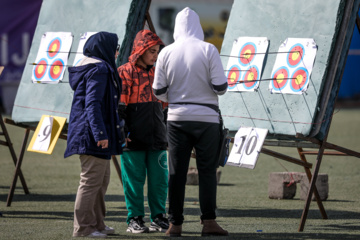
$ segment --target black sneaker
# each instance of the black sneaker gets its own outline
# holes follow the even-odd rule
[[[144,225],[145,222],[143,221],[142,217],[135,217],[131,219],[129,224],[128,225],[127,232],[136,233],[147,233],[149,232],[149,228]]]
[[[159,214],[154,220],[151,224],[149,228],[150,231],[153,232],[157,231],[162,232],[166,232],[169,227],[169,222],[167,218],[166,219],[165,214]]]

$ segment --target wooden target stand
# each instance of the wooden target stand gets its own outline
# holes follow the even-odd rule
[[[299,133],[295,135],[295,140],[286,141],[278,140],[265,140],[263,146],[284,147],[289,147],[296,148],[301,160],[268,149],[263,147],[261,153],[299,165],[303,166],[307,177],[310,183],[304,208],[302,214],[298,230],[301,233],[304,229],[312,197],[314,195],[319,209],[323,219],[328,219],[327,215],[315,184],[317,179],[323,156],[325,155],[340,156],[351,156],[360,158],[360,153],[328,142],[327,141],[333,114],[334,114],[334,107],[329,118],[329,123],[324,137],[321,141],[312,137],[306,137]],[[330,83],[325,87],[326,93],[325,99],[329,101],[336,73],[339,64],[341,52],[342,52],[346,35],[346,27],[351,20],[347,18],[343,20],[341,29],[337,38],[333,56],[330,63],[327,78]],[[347,16],[350,16],[351,10],[354,6],[354,0],[347,1],[345,8]],[[312,164],[307,161],[306,155],[317,155],[314,169],[311,173]],[[357,13],[356,18],[356,25],[360,34],[360,18]],[[341,69],[341,81],[344,69]],[[304,150],[304,148],[314,149],[312,150]],[[335,97],[335,101],[338,94],[337,90]],[[318,122],[321,122],[325,120],[325,115],[324,118]]]
[[[0,136],[4,136],[5,140],[0,140],[0,145],[2,145],[8,147],[13,161],[16,167],[17,161],[17,157],[12,143],[6,127],[3,120],[2,114],[0,112],[0,125],[1,129]],[[19,177],[23,187],[25,194],[29,194],[29,191],[24,177],[20,169],[19,168],[18,175]],[[4,68],[3,66],[0,66],[0,76]]]
[[[7,200],[7,207],[11,206],[11,204],[14,194],[18,177],[20,177],[21,182],[23,186],[25,194],[30,194],[28,189],[24,178],[21,170],[21,166],[24,156],[29,136],[31,130],[35,132],[36,126],[29,125],[21,123],[15,123],[12,119],[6,118],[2,118],[0,113],[1,120],[0,121],[1,127],[6,137],[6,142],[0,140],[0,145],[5,145],[9,147],[15,166],[15,170],[11,186],[9,192]],[[8,124],[13,125],[19,127],[25,128],[25,132],[21,148],[20,150],[19,159],[17,159],[15,152],[10,141],[10,139],[5,127],[4,122]],[[148,6],[146,10],[145,17],[143,24],[144,28],[147,21],[149,29],[155,33],[155,29],[152,22],[149,12],[150,5],[152,0],[149,0]],[[118,160],[115,155],[112,155],[112,160],[113,162],[121,183],[122,185],[121,170]],[[59,138],[67,141],[67,130],[63,130],[60,134]]]

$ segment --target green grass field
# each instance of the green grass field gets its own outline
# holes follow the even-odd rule
[[[302,167],[265,155],[261,154],[254,170],[245,169],[229,166],[222,168],[220,183],[218,187],[217,210],[219,224],[230,232],[230,236],[220,238],[212,237],[208,239],[335,239],[339,240],[360,239],[360,159],[353,157],[346,157],[324,156],[319,173],[326,173],[329,177],[329,197],[323,203],[329,219],[323,221],[315,201],[311,203],[304,231],[298,232],[299,222],[306,201],[300,200],[300,186],[293,200],[276,200],[268,198],[268,178],[270,172],[304,172]],[[10,156],[8,148],[0,145],[0,211],[3,215],[0,219],[0,238],[5,240],[12,239],[72,239],[73,213],[74,202],[79,180],[80,166],[77,155],[64,160],[65,141],[60,138],[52,155],[47,155],[30,152],[25,153],[22,170],[31,194],[25,195],[20,182],[18,181],[11,207],[6,207],[6,201],[15,168]],[[115,228],[117,234],[107,237],[111,239],[162,239],[166,238],[163,233],[137,234],[126,233],[126,210],[123,191],[119,178],[112,163],[112,175],[106,198],[107,206],[106,224]],[[360,109],[343,109],[335,112],[328,140],[330,142],[360,152]],[[183,227],[183,238],[189,239],[200,238],[201,228],[199,217],[198,186],[187,186],[186,190],[185,213],[185,221]],[[7,125],[15,150],[18,154],[25,130],[23,128]],[[269,148],[285,154],[298,158],[296,148]],[[315,163],[315,156],[307,156],[309,162]],[[147,214],[145,219],[149,225],[148,208],[146,208]],[[196,161],[191,160],[192,166]]]

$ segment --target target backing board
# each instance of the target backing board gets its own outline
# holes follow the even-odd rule
[[[228,59],[227,66],[225,71],[228,81],[228,91],[255,91],[259,85],[259,81],[261,77],[261,73],[263,66],[264,57],[268,47],[268,39],[265,37],[238,37],[233,43],[230,55],[229,54]]]
[[[96,33],[97,32],[87,32],[83,34],[82,34],[80,38],[76,54],[73,64],[73,66],[77,66],[80,61],[84,58],[83,51],[84,46],[88,38]]]
[[[104,31],[117,34],[118,38],[118,42],[121,46],[120,53],[118,58],[121,62],[128,59],[133,41],[137,32],[143,29],[146,11],[149,6],[150,1],[146,0],[110,0],[102,1],[100,5],[98,0],[43,0],[41,7],[40,12],[29,53],[17,92],[11,117],[16,123],[37,124],[43,115],[47,115],[63,117],[69,119],[70,111],[74,93],[69,84],[69,72],[66,70],[61,72],[61,77],[57,84],[33,84],[34,72],[34,64],[35,60],[44,64],[41,66],[49,66],[58,56],[47,55],[46,49],[40,51],[43,56],[38,58],[39,51],[43,34],[49,32],[67,32],[73,34],[73,42],[68,53],[67,61],[56,65],[63,65],[72,66],[74,62],[84,33],[88,33]],[[39,80],[43,83],[47,72],[50,68],[38,69],[36,83]],[[51,47],[57,50],[57,45],[55,41]],[[53,68],[53,73],[60,73],[57,68]],[[53,79],[48,79],[50,83],[54,83]],[[58,75],[52,75],[55,80]],[[61,48],[61,52],[65,51]]]
[[[73,40],[73,35],[69,32],[47,32],[42,35],[40,44],[39,48],[34,65],[32,75],[32,79],[33,83],[57,83],[63,79],[64,72],[66,68],[69,53]]]
[[[297,133],[321,140],[328,129],[343,71],[345,65],[357,14],[360,4],[360,0],[349,1],[341,0],[309,0],[295,1],[263,0],[259,1],[239,0],[234,0],[227,25],[220,53],[224,69],[229,70],[233,65],[229,64],[229,58],[233,53],[234,39],[245,37],[257,38],[265,36],[268,40],[268,48],[263,64],[260,83],[256,91],[240,91],[235,87],[219,97],[219,106],[221,110],[225,125],[233,136],[240,127],[250,127],[268,129],[267,138],[286,139],[296,139]],[[317,46],[316,56],[302,67],[295,54],[291,55],[287,59],[288,53],[280,54],[279,49],[287,38],[285,53],[292,47],[299,50],[297,43],[304,45],[306,57],[308,53],[306,46],[301,39],[313,39]],[[275,93],[269,90],[271,76],[296,79],[295,85],[277,86],[290,92],[286,94]],[[284,57],[281,64],[276,63],[278,57]],[[234,63],[234,70],[243,66]],[[238,78],[243,77],[232,74]]]
[[[274,79],[269,82],[269,88],[272,93],[293,94],[301,94],[306,91],[309,85],[311,73],[316,55],[317,47],[314,39],[292,38],[287,38],[279,47],[276,59],[270,79]]]

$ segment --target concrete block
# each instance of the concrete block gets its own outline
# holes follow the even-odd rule
[[[186,185],[197,185],[199,184],[198,175],[198,170],[194,167],[189,167],[187,175],[187,178]],[[221,170],[217,169],[216,175],[217,179],[217,183],[219,184],[221,175]]]
[[[296,192],[296,183],[300,181],[299,176],[297,173],[282,172],[274,172],[269,174],[268,193],[270,199],[291,199],[295,196]]]
[[[320,173],[319,173],[315,184],[319,194],[321,200],[323,201],[327,200],[328,196],[329,189],[328,178],[328,174]],[[310,184],[308,178],[307,178],[305,173],[302,173],[302,179],[300,182],[300,199],[302,200],[306,200],[309,189]],[[315,198],[314,194],[313,193],[312,199],[314,202]]]

